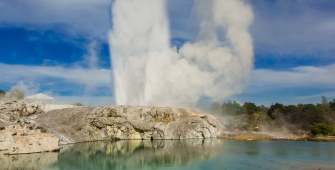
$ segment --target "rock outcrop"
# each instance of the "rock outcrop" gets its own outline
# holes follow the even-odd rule
[[[13,116],[14,118],[18,118],[18,116],[29,116],[35,114],[43,113],[45,111],[43,111],[45,104],[40,102],[34,102],[28,103],[17,101],[10,101],[12,102],[8,102],[1,104],[0,105],[0,115],[1,113],[0,121],[2,122],[6,122],[11,121],[12,123],[14,119],[8,119],[7,117],[3,117],[4,114],[6,114],[9,116]]]
[[[50,151],[54,151],[60,149],[58,144],[59,140],[54,134],[42,133],[41,131],[42,129],[33,123],[33,119],[41,113],[43,113],[43,103],[29,103],[27,104],[23,102],[8,102],[0,105],[0,150],[5,150],[5,154],[15,154],[32,153],[36,153]]]
[[[214,138],[221,135],[226,131],[218,119],[210,115],[205,115],[193,110],[178,108],[146,107],[118,106],[113,107],[100,107],[96,108],[84,107],[72,108],[52,111],[47,113],[41,114],[35,120],[37,124],[49,133],[52,133],[59,137],[61,144],[75,143],[79,142],[105,140],[128,139],[141,139],[145,140],[152,139],[180,139],[203,138]]]
[[[0,150],[8,150],[4,153],[6,154],[10,154],[10,155],[14,154],[37,153],[43,152],[54,151],[59,150],[59,146],[58,144],[59,140],[54,134],[42,133],[41,134],[40,129],[28,129],[32,127],[30,127],[26,126],[22,127],[19,125],[10,125],[5,127],[5,129],[1,130],[0,133]]]
[[[147,107],[120,106],[91,108],[93,107],[80,107],[60,109],[47,112],[43,112],[44,105],[41,103],[8,102],[0,105],[0,150],[7,150],[7,154],[15,154],[41,152],[59,150],[58,144],[66,144],[90,141],[129,139],[154,140],[163,139],[176,139],[213,138],[218,137],[224,133],[226,129],[222,125],[219,120],[210,115],[202,114],[194,110],[179,108]]]

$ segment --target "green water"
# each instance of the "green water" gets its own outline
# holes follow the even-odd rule
[[[196,170],[247,169],[262,169],[266,170],[271,169],[335,169],[335,143],[319,142],[291,141],[234,141],[215,139],[210,140],[180,140],[162,141],[129,141],[107,142],[82,143],[68,146],[59,153],[51,153],[9,156],[0,159],[1,169],[79,169],[144,169],[153,170],[157,169],[172,170]]]

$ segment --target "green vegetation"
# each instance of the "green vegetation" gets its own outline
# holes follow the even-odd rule
[[[250,131],[285,132],[299,135],[309,133],[313,136],[320,134],[323,135],[332,135],[330,128],[335,127],[335,100],[329,101],[323,95],[321,98],[321,104],[308,104],[288,105],[284,105],[279,103],[271,104],[271,107],[258,106],[251,102],[247,102],[242,105],[235,101],[233,102],[226,102],[221,104],[217,103],[212,104],[208,111],[209,112],[221,118],[224,122],[227,128],[232,131]]]
[[[321,136],[330,136],[335,135],[335,129],[331,126],[326,124],[320,123],[318,123],[314,125],[311,128],[311,136],[315,137],[323,135]]]

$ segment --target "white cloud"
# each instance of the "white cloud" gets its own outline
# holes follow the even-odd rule
[[[67,68],[59,66],[34,66],[18,65],[14,65],[4,64],[0,63],[0,72],[5,73],[2,77],[2,82],[17,82],[24,79],[33,80],[48,78],[57,78],[62,79],[69,82],[81,84],[85,85],[96,84],[96,86],[110,86],[111,80],[111,71],[104,69],[95,69],[73,68]]]
[[[335,80],[334,76],[335,70],[335,64],[319,67],[306,66],[294,67],[287,70],[282,70],[260,69],[253,70],[248,88],[241,94],[234,97],[244,102],[253,102],[259,105],[263,104],[264,105],[268,106],[272,103],[278,102],[285,104],[312,103],[320,103],[321,97],[322,95],[326,96],[329,100],[335,99]]]
[[[54,67],[48,66],[32,66],[0,64],[0,72],[5,73],[5,74],[1,76],[1,86],[5,85],[17,89],[24,91],[26,95],[30,95],[34,93],[41,92],[54,96],[58,96],[58,98],[66,98],[70,99],[71,97],[64,96],[64,91],[73,97],[77,97],[75,101],[66,100],[67,103],[80,102],[84,103],[87,105],[100,105],[96,96],[100,96],[102,98],[112,98],[111,93],[112,87],[111,74],[111,70],[101,69],[66,68],[58,66]],[[101,103],[101,105],[105,105],[107,103],[111,104],[115,100],[109,100]]]
[[[291,70],[276,71],[268,69],[257,69],[253,71],[250,86],[254,87],[258,87],[264,90],[265,89],[287,88],[300,88],[307,87],[330,88],[335,88],[335,79],[334,75],[335,71],[335,64],[322,67],[304,66],[295,67],[290,69]]]
[[[305,0],[301,1],[291,0],[286,0],[264,1],[252,0],[253,10],[255,13],[255,21],[251,28],[251,32],[255,40],[256,52],[280,56],[290,56],[294,55],[295,57],[304,56],[331,57],[335,54],[335,16],[335,7],[333,1],[325,0]]]
[[[1,1],[0,10],[0,26],[6,24],[23,26],[26,28],[34,28],[38,29],[45,28],[49,28],[58,25],[64,26],[66,32],[73,35],[82,35],[87,37],[85,38],[97,38],[106,39],[107,33],[110,26],[110,12],[111,0],[99,0],[97,1],[87,0],[28,0],[30,1],[23,0],[12,0],[8,1]]]
[[[253,37],[256,54],[265,54],[267,55],[284,57],[289,56],[301,57],[312,56],[331,58],[335,55],[335,17],[335,6],[333,1],[329,0],[304,0],[300,1],[294,0],[278,0],[270,1],[246,0],[246,2],[250,2],[255,16],[255,18],[250,30]],[[192,2],[195,0],[168,0],[171,27],[170,25],[172,38],[182,38],[190,40],[194,40],[199,29],[196,18],[192,13]]]
[[[260,1],[256,0],[248,0],[251,4],[254,12],[255,18],[254,22],[250,29],[255,45],[258,54],[273,54],[281,56],[287,56],[291,55],[300,56],[304,56],[308,55],[322,57],[332,57],[335,53],[335,18],[334,2],[330,0],[305,0],[301,1],[291,0]],[[67,34],[74,35],[82,35],[89,39],[93,39],[97,38],[105,40],[107,32],[111,27],[111,13],[110,8],[113,0],[41,0],[9,0],[0,2],[0,26],[8,25],[13,26],[24,26],[25,28],[42,29],[49,29],[59,25]],[[192,14],[193,9],[192,6],[194,0],[168,0],[167,3],[170,26],[171,38],[181,38],[189,40],[194,40],[199,30],[198,22],[196,16]]]

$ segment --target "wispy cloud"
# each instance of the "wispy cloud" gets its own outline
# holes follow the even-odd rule
[[[335,80],[334,76],[335,70],[335,64],[322,67],[304,66],[295,67],[288,70],[278,71],[267,69],[257,69],[253,71],[251,81],[249,85],[262,88],[290,88],[294,87],[297,88],[308,87],[331,88],[335,88]]]
[[[250,83],[246,91],[236,98],[243,102],[250,101],[267,105],[273,102],[292,103],[315,103],[320,101],[320,96],[324,95],[330,99],[328,100],[335,98],[335,81],[333,73],[335,73],[335,63],[327,66],[321,67],[304,66],[291,68],[288,70],[279,71],[267,69],[259,69],[253,70]],[[17,85],[17,83],[21,81],[28,82],[34,82],[34,86],[38,85],[42,90],[45,85],[50,86],[55,89],[62,89],[70,91],[76,91],[79,86],[86,86],[91,85],[95,89],[111,89],[111,71],[103,69],[93,69],[73,68],[57,67],[31,66],[0,64],[0,72],[5,73],[1,78],[1,83],[11,84],[11,86]],[[63,96],[59,95],[55,92],[49,92],[52,94],[62,103],[70,102],[72,100],[93,105],[99,105],[98,98],[100,98],[86,95],[78,96]],[[110,92],[101,98],[108,98],[108,102],[113,103],[114,100]],[[71,84],[68,86],[64,83],[58,84],[60,80]],[[56,78],[57,82],[48,81]],[[100,105],[104,105],[102,102]]]
[[[110,76],[111,78],[111,71],[104,69],[94,69],[72,68],[67,68],[59,66],[51,67],[53,66],[36,66],[16,65],[12,65],[4,64],[0,63],[0,72],[7,73],[2,76],[2,81],[9,82],[18,82],[19,80],[30,79],[37,80],[45,78],[57,78],[65,80],[70,82],[87,85],[94,84],[97,86],[110,86],[111,81]]]
[[[263,54],[269,54],[283,57],[287,56],[304,57],[308,56],[327,57],[333,57],[335,53],[335,17],[335,5],[334,1],[328,0],[305,0],[301,1],[293,0],[283,0],[265,1],[251,0],[254,12],[256,16],[254,23],[251,28],[251,32],[254,38],[256,50],[256,53]]]
[[[335,3],[331,0],[273,0],[269,1],[247,0],[247,2],[251,4],[255,17],[253,24],[250,29],[254,42],[256,57],[260,55],[266,55],[266,57],[271,57],[275,56],[282,57],[319,57],[332,58],[335,54],[335,16]],[[197,21],[196,17],[192,15],[192,9],[191,5],[194,0],[168,0],[171,27],[172,38],[181,38],[193,41],[199,29],[197,25]]]
[[[334,77],[335,69],[335,64],[320,67],[306,66],[302,66],[290,68],[286,70],[282,70],[260,69],[253,70],[250,82],[248,87],[242,94],[235,96],[238,100],[245,102],[254,102],[258,104],[270,105],[272,103],[278,102],[286,104],[311,103],[320,103],[321,97],[323,95],[330,99],[335,99],[335,81]]]
[[[56,26],[63,29],[68,34],[86,36],[86,38],[97,38],[106,39],[107,32],[111,24],[110,19],[110,12],[111,0],[101,0],[97,1],[87,0],[59,0],[55,1],[47,0],[31,0],[27,1],[23,0],[13,0],[9,1],[1,1],[0,8],[0,26],[8,25],[23,26],[26,28],[39,29],[51,28]]]
[[[252,0],[248,1],[254,10],[255,19],[250,31],[253,36],[256,54],[270,54],[280,56],[304,56],[332,57],[335,53],[335,18],[335,3],[331,0],[305,0],[301,1],[293,0],[283,0],[265,1]],[[28,29],[52,29],[56,26],[58,31],[62,30],[69,35],[81,35],[88,39],[93,39],[97,38],[106,40],[107,32],[112,27],[111,18],[111,8],[112,0],[101,0],[97,1],[87,0],[59,0],[55,1],[45,0],[12,0],[10,1],[1,1],[0,6],[0,26],[23,26]],[[199,30],[197,17],[192,14],[193,9],[192,6],[194,0],[168,0],[167,2],[169,19],[172,38],[180,38],[190,40],[194,40]]]

